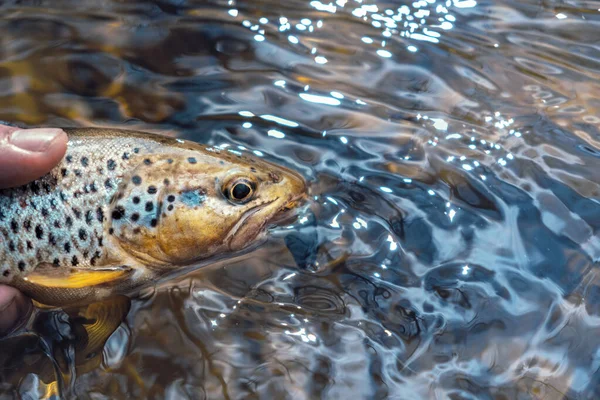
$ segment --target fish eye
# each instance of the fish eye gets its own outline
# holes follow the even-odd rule
[[[230,184],[225,191],[225,194],[228,199],[229,200],[235,203],[242,204],[248,202],[252,197],[255,191],[255,184],[252,182],[245,179],[237,179]]]

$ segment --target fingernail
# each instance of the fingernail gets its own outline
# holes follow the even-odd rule
[[[52,142],[62,134],[62,129],[44,128],[39,129],[34,129],[18,130],[12,133],[9,140],[11,144],[24,150],[32,152],[43,152],[49,149]]]

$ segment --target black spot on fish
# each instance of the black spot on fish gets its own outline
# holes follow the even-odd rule
[[[1,210],[0,211],[0,221],[4,221],[6,217],[5,213]]]
[[[11,221],[11,229],[13,233],[17,234],[18,232],[18,224],[14,219],[12,220]]]
[[[40,194],[40,189],[41,191],[40,184],[36,181],[33,182],[32,181],[30,187],[32,192],[35,194]]]
[[[72,266],[77,266],[79,263],[79,261],[77,257],[75,256],[73,256],[71,262]]]
[[[104,183],[105,188],[109,189],[113,188],[113,187],[112,183],[110,179],[106,179]]]
[[[190,157],[189,156],[188,161],[191,164],[195,164],[197,163],[197,159],[194,157]]]
[[[33,249],[33,245],[32,245],[31,241],[26,241],[26,244],[27,250],[31,250]]]
[[[81,241],[86,241],[88,236],[86,231],[82,228],[81,228],[78,233],[79,237]]]
[[[63,203],[67,201],[68,197],[67,196],[64,192],[61,191],[59,194],[60,198]]]
[[[140,217],[138,213],[134,213],[133,215],[132,213],[131,220],[135,222],[137,222],[138,221]]]
[[[157,188],[154,186],[149,186],[147,190],[148,194],[156,194],[157,192]]]
[[[52,246],[56,246],[57,242],[56,243],[56,238],[54,234],[50,232],[48,236],[48,241]]]
[[[172,211],[174,207],[172,204],[167,207],[168,211]]]
[[[152,228],[156,227],[158,222],[157,219],[152,219],[150,224]]]
[[[114,229],[112,228],[109,229],[109,234],[112,235],[113,235],[114,231]]]
[[[87,225],[91,225],[94,219],[94,213],[90,210],[89,209],[86,213],[86,218],[85,218]]]
[[[169,195],[167,198],[168,201],[172,203],[173,202],[175,201],[175,196],[173,195]]]
[[[81,170],[77,169],[75,169],[74,172],[77,177],[81,177],[82,175],[82,174]]]
[[[82,214],[81,210],[75,207],[72,208],[72,209],[74,213],[76,218],[81,220]]]
[[[81,163],[83,167],[87,167],[89,164],[89,159],[85,156],[81,158]]]
[[[147,202],[145,206],[145,210],[148,212],[151,212],[154,208],[154,206],[152,202]]]
[[[42,216],[47,217],[49,214],[48,210],[46,208],[42,208],[41,211]]]
[[[167,163],[170,164],[172,164],[174,162],[173,159],[169,158],[168,160],[167,158]]]
[[[96,211],[96,217],[98,221],[98,222],[102,223],[104,220],[104,212],[102,208],[100,207],[98,207]]]
[[[122,158],[123,160],[127,160],[131,157],[130,156],[128,152],[124,152],[126,153],[123,153]]]
[[[136,235],[141,233],[141,229],[138,227],[134,229],[133,231],[134,235],[135,233]]]
[[[90,186],[90,190],[92,193],[96,193],[97,192],[97,188],[95,182],[92,182]]]
[[[63,247],[64,247],[64,251],[67,253],[70,253],[71,251],[71,244],[70,242],[66,242]]]
[[[62,177],[66,177],[68,174],[68,170],[66,168],[62,168],[61,171],[61,173]]]
[[[9,249],[12,253],[13,252],[17,249],[16,248],[14,241],[11,240],[9,243]]]
[[[9,270],[5,270],[4,272],[3,270],[3,275],[4,277],[8,277],[10,275],[10,271]]]
[[[38,224],[35,228],[35,230],[36,238],[41,240],[43,237],[44,233],[43,228],[39,225]]]
[[[65,220],[65,222],[67,226],[68,227],[72,227],[73,225],[73,221],[71,217],[69,216],[67,216]]]
[[[165,178],[163,182],[163,183],[165,186],[169,186],[170,184],[170,183],[169,179],[167,179]]]
[[[138,154],[140,150],[139,148],[134,148],[134,150],[133,150],[135,154]]]
[[[134,204],[139,204],[140,202],[140,198],[136,196],[134,198],[133,196],[133,200],[132,198]]]
[[[83,253],[83,255],[84,259],[88,259],[89,257],[89,251],[87,250],[86,249]]]
[[[153,162],[149,159],[144,159],[144,164],[147,165],[151,165],[152,163]]]
[[[225,162],[222,160],[220,160],[219,164],[220,162],[220,165],[225,165]]]
[[[107,168],[109,171],[113,171],[115,170],[117,165],[115,161],[113,159],[109,159],[107,162]]]
[[[60,229],[61,227],[61,225],[59,221],[57,220],[56,222],[55,220],[53,225],[56,229]]]
[[[58,267],[60,266],[60,262],[58,258],[55,258],[53,261],[53,265],[54,267]]]
[[[136,175],[132,177],[132,182],[136,185],[140,185],[142,182],[142,180],[140,176]]]
[[[112,219],[116,220],[120,220],[121,218],[125,217],[125,209],[121,206],[116,206],[112,213]]]
[[[46,193],[50,193],[52,189],[52,186],[47,182],[43,182],[42,185],[43,188]]]
[[[71,155],[67,155],[66,158],[66,162],[68,163],[72,163],[73,158],[72,157]]]
[[[96,260],[99,258],[100,258],[101,253],[98,251],[97,250],[90,260],[90,264],[93,266],[97,265],[96,264]]]
[[[51,198],[50,201],[51,206],[54,210],[58,206],[58,202],[55,198]]]
[[[103,247],[103,237],[99,237],[101,238],[98,238],[98,245],[99,247]]]
[[[18,268],[22,273],[25,269],[26,265],[24,261],[19,261],[18,266]]]

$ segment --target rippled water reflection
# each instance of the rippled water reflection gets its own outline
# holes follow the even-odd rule
[[[279,229],[264,247],[243,257],[187,276],[133,302],[126,318],[104,345],[101,361],[75,369],[78,340],[65,340],[64,328],[79,326],[63,314],[40,317],[41,344],[31,338],[19,343],[30,358],[55,360],[55,366],[35,368],[15,355],[0,388],[6,398],[57,392],[80,398],[203,398],[594,399],[600,397],[600,298],[599,107],[600,90],[599,3],[592,1],[381,1],[369,0],[213,1],[7,1],[0,8],[0,119],[35,125],[71,126],[100,125],[154,130],[275,159],[299,170],[313,182],[313,201],[293,226]]]

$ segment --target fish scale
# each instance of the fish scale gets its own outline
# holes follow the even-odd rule
[[[67,154],[58,166],[45,176],[25,186],[0,191],[0,282],[14,286],[42,303],[56,305],[99,300],[112,294],[125,294],[176,270],[196,264],[200,261],[235,253],[247,248],[263,236],[269,223],[297,206],[306,193],[305,182],[297,173],[255,157],[152,134],[111,129],[65,129],[69,137]]]
[[[39,180],[20,188],[0,192],[0,240],[0,259],[2,263],[0,282],[11,280],[11,274],[26,275],[41,262],[49,263],[58,268],[68,266],[83,268],[102,262],[105,255],[104,243],[107,233],[104,222],[109,214],[110,199],[115,195],[124,173],[136,159],[153,149],[150,143],[140,143],[139,139],[127,138],[110,139],[91,137],[83,137],[71,141],[68,152],[62,163],[49,174]]]

